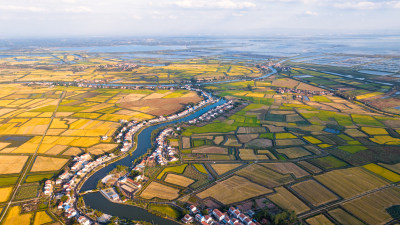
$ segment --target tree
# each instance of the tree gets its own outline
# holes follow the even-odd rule
[[[296,222],[297,220],[297,216],[295,212],[296,211],[289,211],[289,222],[292,223]]]
[[[129,176],[133,178],[138,177],[136,176],[140,175],[140,172],[136,170],[133,170],[131,171]]]
[[[66,202],[68,200],[68,196],[64,195],[65,196],[62,196],[60,200],[63,202]]]
[[[252,87],[249,83],[247,86],[247,89],[250,91],[252,91]]]
[[[126,166],[118,165],[116,167],[116,171],[119,172],[120,172],[124,171],[127,167]]]

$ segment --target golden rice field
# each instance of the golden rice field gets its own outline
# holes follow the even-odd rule
[[[317,206],[325,204],[334,201],[338,199],[337,196],[325,188],[320,184],[314,180],[305,180],[307,181],[300,182],[295,184],[290,187],[314,206]]]
[[[292,182],[294,180],[292,176],[289,174],[281,174],[263,166],[259,164],[252,164],[236,172],[235,174],[246,178],[256,183],[267,187],[270,188],[278,186]]]
[[[239,153],[240,151],[239,156],[242,160],[265,160],[269,158],[265,155],[257,155],[255,154],[253,149],[241,149],[240,148]]]
[[[313,144],[317,144],[322,143],[322,141],[312,136],[303,136],[304,139]]]
[[[30,172],[54,171],[61,169],[69,160],[64,158],[47,157],[43,156],[37,156]]]
[[[225,164],[211,164],[211,166],[215,172],[219,175],[225,174],[225,173],[230,171],[239,167],[244,164],[231,164],[227,163]]]
[[[28,156],[24,156],[4,155],[0,155],[0,174],[9,174],[18,173],[21,171],[25,164],[28,158]]]
[[[322,225],[320,224],[327,225],[333,225],[335,224],[331,221],[325,216],[321,214],[307,219],[305,220],[308,224],[313,225]]]
[[[172,173],[168,174],[167,175],[164,180],[166,182],[177,185],[184,187],[186,187],[193,183],[196,180],[191,179],[181,175],[171,174]]]
[[[205,190],[197,194],[198,198],[204,199],[208,197],[211,197],[220,202],[226,205],[241,201],[261,195],[273,192],[272,190],[252,182],[242,177],[235,175],[223,181],[221,181]]]
[[[394,138],[390,136],[385,136],[385,135],[383,136],[375,136],[372,138],[370,138],[370,140],[376,143],[384,145],[400,145],[400,139],[398,138]]]
[[[389,213],[385,210],[393,205],[397,205],[400,201],[400,189],[397,187],[391,187],[353,200],[343,204],[343,207],[351,213],[364,221],[369,224],[384,224],[392,220],[392,218]]]
[[[338,208],[331,210],[328,212],[333,218],[339,222],[344,225],[363,225],[363,223],[359,220],[353,216],[342,209],[341,208]]]
[[[296,214],[299,214],[307,211],[311,209],[304,203],[300,200],[294,195],[285,188],[283,187],[278,187],[276,188],[275,189],[276,193],[268,196],[268,200],[269,199],[273,202],[279,206],[284,209],[292,210],[296,212]]]
[[[368,127],[362,127],[361,130],[370,135],[388,135],[388,133],[384,128]]]
[[[344,198],[349,198],[366,192],[375,189],[382,187],[390,183],[364,169],[359,167],[354,167],[352,168],[335,170],[319,175],[315,176],[316,181],[317,180],[334,192],[340,196]]]
[[[178,193],[179,191],[180,190],[154,181],[152,181],[139,196],[145,199],[161,198],[160,199],[172,200],[175,199],[180,196],[179,195]]]
[[[5,188],[0,188],[0,202],[4,202],[7,201],[10,195],[13,188],[11,187],[3,187]]]
[[[40,211],[35,213],[35,217],[34,220],[33,225],[40,225],[49,223],[53,221],[53,219],[44,211]]]
[[[360,100],[373,97],[384,94],[385,93],[379,92],[371,92],[373,93],[369,93],[365,94],[356,96],[356,99],[359,100]]]
[[[5,218],[3,223],[9,225],[29,225],[30,223],[30,221],[33,215],[32,213],[23,214],[19,214],[21,213],[21,209],[20,206],[14,206],[9,209],[7,214]]]
[[[400,175],[389,170],[378,165],[372,163],[370,164],[365,165],[362,167],[386,179],[391,181],[392,182],[399,182],[400,180]]]
[[[290,162],[283,162],[281,163],[261,163],[260,165],[264,166],[280,173],[285,174],[292,174],[297,178],[301,178],[310,175],[310,174],[295,164]]]

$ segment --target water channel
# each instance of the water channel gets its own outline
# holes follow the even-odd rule
[[[131,166],[133,161],[147,152],[148,149],[152,147],[151,133],[158,128],[177,123],[191,120],[198,117],[206,112],[219,105],[223,104],[227,101],[222,99],[221,100],[213,104],[207,106],[199,110],[192,114],[177,120],[170,121],[145,128],[138,136],[137,148],[133,153],[107,166],[98,171],[85,181],[81,188],[81,192],[96,189],[97,183],[118,165]],[[93,192],[95,193],[90,193],[83,196],[86,205],[90,206],[92,208],[111,215],[132,220],[152,222],[152,223],[162,225],[177,225],[179,223],[157,216],[146,211],[146,210],[136,206],[120,204],[112,202],[107,199],[99,192]]]

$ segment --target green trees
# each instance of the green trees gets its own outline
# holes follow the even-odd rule
[[[252,87],[249,83],[247,86],[248,91],[252,91]]]
[[[284,225],[293,224],[297,221],[297,217],[295,212],[293,211],[288,211],[286,210],[281,212],[277,214],[272,214],[268,208],[263,208],[265,209],[260,210],[255,216],[256,219],[260,221],[261,220],[264,218],[272,222],[271,223],[271,224],[276,225]]]
[[[139,174],[140,176],[140,172],[136,170],[133,170],[131,171],[129,176],[132,178],[134,178],[138,176]]]

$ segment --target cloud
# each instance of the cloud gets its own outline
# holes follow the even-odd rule
[[[83,6],[76,6],[78,7],[66,8],[64,10],[65,12],[70,13],[84,13],[93,12],[93,10],[91,8]]]
[[[369,1],[362,1],[360,2],[347,2],[334,4],[335,7],[338,8],[344,9],[348,9],[369,10],[380,8],[382,5],[381,3],[377,3]]]
[[[31,6],[26,7],[24,6],[6,5],[0,5],[0,10],[10,11],[25,12],[42,12],[47,11],[43,8]]]
[[[138,15],[133,15],[132,18],[136,20],[143,20],[143,17]]]
[[[391,2],[391,5],[395,8],[400,8],[400,1],[395,1]]]
[[[318,14],[319,13],[307,10],[305,13],[307,15],[313,16],[317,16]]]
[[[256,4],[249,2],[243,1],[245,2],[237,2],[230,0],[181,0],[183,1],[178,1],[173,4],[177,6],[184,8],[198,8],[219,9],[241,9],[252,8],[256,7]]]

